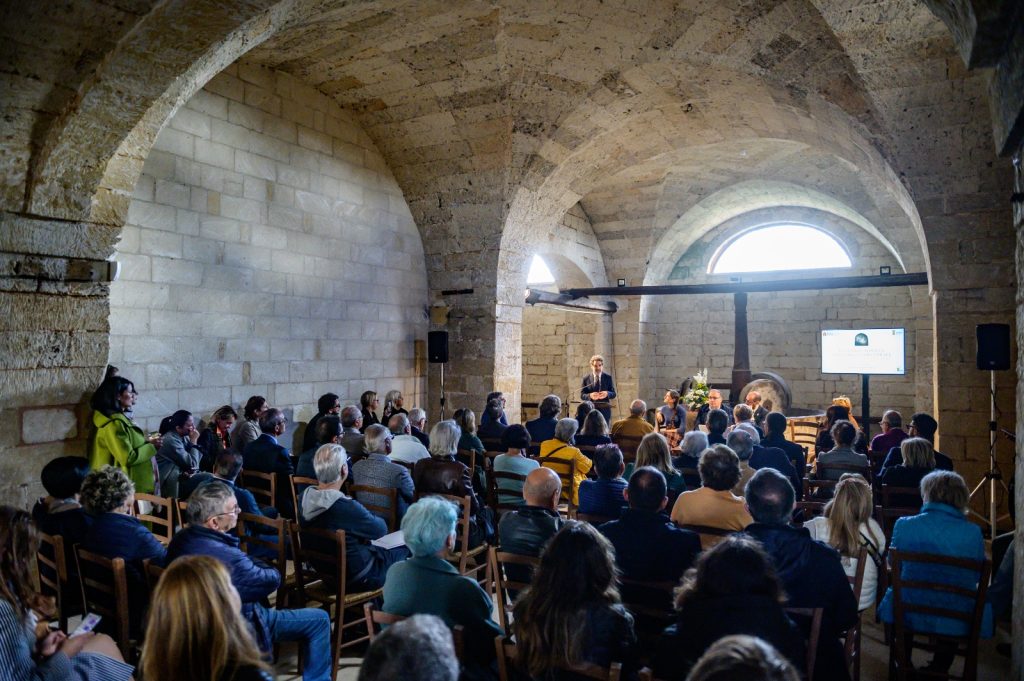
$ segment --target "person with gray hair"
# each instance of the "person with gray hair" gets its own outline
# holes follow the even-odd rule
[[[751,454],[746,458],[747,469],[751,472],[747,476],[742,464],[744,458],[737,449],[736,451],[741,460],[741,470],[744,474],[739,488],[735,493],[741,495],[746,482],[754,471],[764,468],[772,468],[789,478],[795,489],[802,484],[797,474],[785,451],[777,447],[762,446],[763,438],[754,423],[749,421],[742,421],[733,426],[733,432],[740,430],[744,431],[750,435],[752,450]],[[731,440],[727,440],[727,444],[731,447]]]
[[[644,418],[647,408],[646,403],[642,400],[637,399],[632,402],[630,406],[630,415],[626,418],[615,421],[611,426],[611,435],[614,442],[617,437],[623,436],[638,439],[651,432],[654,432],[655,428],[649,423]]]
[[[388,426],[393,436],[392,443],[392,448],[390,456],[393,461],[398,461],[414,465],[418,460],[430,458],[430,452],[412,432],[409,417],[403,414],[395,414],[389,421]],[[414,408],[413,412],[418,411]]]
[[[745,491],[746,505],[755,522],[747,527],[745,532],[761,543],[773,560],[788,598],[787,607],[802,608],[823,608],[824,612],[817,654],[815,679],[849,679],[840,635],[857,621],[858,604],[851,589],[838,552],[823,543],[813,540],[806,529],[792,527],[789,523],[795,503],[795,494],[789,479],[771,467],[757,471],[747,484]]]
[[[455,651],[451,632],[442,620],[434,615],[418,614],[388,627],[372,641],[363,658],[357,681],[458,681],[459,666]]]
[[[900,446],[902,442],[910,436],[902,427],[902,414],[898,411],[890,409],[883,413],[880,425],[882,432],[872,438],[869,449],[873,452],[889,452],[892,448]]]
[[[414,499],[414,484],[408,468],[392,461],[393,432],[378,424],[367,428],[365,433],[368,456],[352,465],[352,474],[354,485],[396,490],[396,517],[399,521]],[[390,504],[389,498],[381,494],[364,490],[356,490],[355,495],[357,500],[365,505],[388,508]],[[396,414],[391,417],[391,421],[401,420],[407,422],[405,414]],[[388,520],[389,514],[385,511],[372,511],[384,520]]]
[[[390,531],[385,520],[372,514],[367,508],[341,491],[342,484],[348,476],[347,454],[340,445],[330,444],[319,447],[313,461],[319,483],[316,487],[309,486],[300,496],[300,527],[332,531],[344,530],[346,534],[347,587],[355,591],[369,591],[382,587],[388,566],[408,556],[402,547],[388,550],[370,544]],[[303,545],[333,555],[333,548],[318,537],[302,536]],[[336,565],[313,561],[314,568],[326,579],[334,574]],[[381,432],[388,433],[383,427],[377,424],[367,427],[367,441],[379,440]],[[387,466],[403,467],[388,462],[383,454]],[[411,480],[408,495],[411,500]]]
[[[748,463],[753,453],[754,437],[744,426],[746,424],[740,424],[729,433],[726,445],[736,453],[740,464],[740,478],[732,489],[733,493],[742,497],[746,483],[753,475],[754,471]],[[752,428],[753,424],[748,425]]]
[[[538,418],[528,421],[525,426],[530,434],[532,443],[542,442],[554,437],[555,428],[562,406],[561,400],[557,395],[549,394],[543,398],[539,406],[539,414]]]
[[[557,421],[553,438],[540,443],[539,460],[542,466],[552,469],[561,476],[573,472],[573,482],[571,489],[563,487],[562,494],[563,500],[575,505],[579,505],[579,484],[584,481],[593,466],[593,462],[571,443],[579,423],[573,418],[564,418]]]
[[[215,558],[226,566],[241,603],[243,615],[247,620],[263,654],[269,654],[275,643],[283,641],[299,641],[304,662],[303,680],[308,681],[328,681],[332,677],[331,641],[331,624],[329,615],[323,610],[312,608],[289,610],[270,608],[262,604],[280,585],[281,576],[276,568],[254,560],[239,548],[239,538],[233,533],[241,510],[230,487],[223,482],[213,481],[199,487],[190,496],[186,512],[189,525],[176,533],[167,550],[167,564],[182,556],[203,555]]]
[[[724,445],[715,445],[701,453],[698,469],[703,486],[693,490],[684,492],[678,496],[671,512],[671,519],[678,525],[698,525],[740,532],[751,523],[752,519],[745,507],[743,498],[734,494],[732,490],[740,476],[739,459],[731,449]],[[702,546],[707,549],[719,542],[722,538],[707,534],[701,534]]]
[[[681,439],[679,456],[673,458],[673,466],[682,473],[688,489],[695,489],[701,485],[699,473],[689,472],[697,470],[701,453],[709,447],[707,434],[700,430],[693,430],[685,433]]]
[[[362,410],[359,406],[350,404],[343,408],[340,415],[341,425],[343,429],[339,443],[346,449],[350,459],[354,459],[364,455],[364,439],[362,433]]]
[[[494,539],[493,511],[482,504],[472,485],[470,468],[455,458],[461,433],[459,426],[452,419],[436,423],[430,433],[430,457],[416,462],[413,469],[413,480],[415,488],[421,496],[432,494],[441,494],[469,498],[470,502],[470,548],[474,547]]]
[[[456,547],[457,510],[454,504],[437,497],[425,497],[413,504],[403,519],[401,527],[412,558],[394,565],[388,571],[383,592],[383,611],[402,616],[425,614],[438,616],[451,625],[461,625],[464,629],[464,662],[468,679],[494,678],[490,668],[494,658],[494,638],[504,633],[492,618],[493,601],[474,579],[462,575],[444,557]]]
[[[411,409],[408,415],[410,425],[411,435],[417,439],[425,448],[429,448],[430,442],[428,434],[426,432],[427,414],[424,409],[418,407]]]
[[[290,519],[296,518],[289,476],[294,473],[294,465],[288,449],[279,443],[278,438],[282,437],[286,431],[286,417],[280,409],[270,408],[265,411],[260,418],[261,435],[255,440],[246,445],[243,454],[243,468],[248,471],[276,474],[276,488],[274,506],[283,517]]]

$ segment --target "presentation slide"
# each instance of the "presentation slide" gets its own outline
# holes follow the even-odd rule
[[[822,330],[821,335],[822,365],[822,373],[885,375],[905,375],[905,341],[903,328],[889,328],[887,329],[840,329]]]

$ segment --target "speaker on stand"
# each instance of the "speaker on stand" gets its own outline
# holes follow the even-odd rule
[[[428,334],[428,362],[433,363],[440,364],[440,420],[444,420],[446,415],[446,408],[444,368],[449,359],[448,344],[448,331],[430,331]]]
[[[1002,488],[1012,507],[1013,501],[996,459],[996,441],[998,433],[995,371],[1011,369],[1011,355],[1010,328],[1008,324],[989,323],[976,325],[977,347],[976,362],[978,370],[988,370],[990,374],[990,446],[989,451],[990,467],[970,494],[970,501],[980,494],[987,494],[987,517],[970,509],[969,513],[980,519],[988,527],[992,538],[998,534],[998,521],[1011,517],[1009,513],[998,517],[997,486]]]

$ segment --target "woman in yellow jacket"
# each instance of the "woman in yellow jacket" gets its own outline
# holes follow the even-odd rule
[[[114,465],[123,470],[133,482],[137,492],[153,494],[158,492],[156,482],[159,478],[155,459],[159,437],[147,438],[142,429],[135,425],[128,416],[137,398],[137,393],[132,382],[120,376],[111,376],[104,380],[92,398],[94,434],[89,454],[90,467],[95,470],[105,465]]]
[[[569,461],[575,462],[572,489],[563,489],[563,498],[571,500],[572,505],[578,505],[578,493],[579,485],[587,476],[593,465],[592,461],[577,448],[571,444],[579,424],[574,418],[563,418],[558,421],[555,428],[554,438],[541,442],[539,455],[542,466],[550,468],[560,475],[566,474],[569,468]],[[544,457],[551,457],[546,462]]]

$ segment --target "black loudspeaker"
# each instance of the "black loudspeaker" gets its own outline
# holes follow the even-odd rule
[[[428,359],[430,363],[447,363],[449,359],[448,342],[448,331],[430,331],[428,334]]]
[[[1010,328],[1008,324],[991,323],[977,325],[976,329],[977,337],[977,368],[981,370],[1007,370],[1011,368],[1010,345]]]

